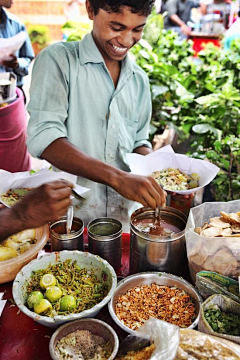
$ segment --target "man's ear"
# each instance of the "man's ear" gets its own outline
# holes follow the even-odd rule
[[[94,19],[94,12],[89,0],[86,0],[86,8],[88,15],[89,19],[92,20]]]

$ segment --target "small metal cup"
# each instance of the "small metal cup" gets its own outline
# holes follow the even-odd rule
[[[112,265],[115,270],[117,270],[121,267],[122,247],[122,224],[118,220],[110,218],[99,218],[90,222],[87,227],[88,237],[89,252],[98,255],[108,261],[110,265]]]
[[[66,234],[66,226],[67,218],[66,216],[50,224],[51,247],[51,251],[72,250],[77,250],[84,251],[84,241],[83,237],[84,225],[83,221],[79,218],[75,217],[73,219],[72,226],[72,230],[70,234]]]

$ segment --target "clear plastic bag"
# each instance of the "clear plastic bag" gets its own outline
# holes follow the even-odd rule
[[[185,233],[188,260],[190,273],[192,281],[195,283],[197,271],[198,272],[203,270],[216,272],[229,277],[236,278],[240,275],[240,237],[210,237],[206,238],[201,236],[194,231],[195,227],[203,226],[204,223],[209,221],[210,218],[220,216],[220,211],[224,211],[230,213],[239,211],[240,207],[240,200],[236,200],[229,202],[211,202],[202,204],[190,210],[190,211]]]

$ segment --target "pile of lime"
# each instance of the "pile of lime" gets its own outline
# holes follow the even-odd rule
[[[34,291],[29,294],[27,299],[27,303],[29,308],[34,310],[35,313],[43,315],[52,311],[52,304],[60,299],[60,304],[59,302],[61,312],[70,311],[76,308],[77,304],[75,297],[71,295],[64,295],[62,290],[58,285],[56,287],[57,281],[54,275],[50,274],[46,274],[41,277],[39,284],[42,291]]]

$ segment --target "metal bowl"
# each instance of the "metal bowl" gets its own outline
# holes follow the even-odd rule
[[[108,305],[110,315],[117,325],[130,334],[136,335],[139,333],[133,330],[132,330],[123,324],[118,318],[115,312],[115,308],[116,302],[120,295],[124,295],[129,289],[143,285],[150,285],[154,283],[159,285],[174,286],[187,292],[191,297],[196,307],[196,318],[189,328],[195,328],[199,322],[200,314],[200,306],[202,302],[202,298],[191,284],[182,278],[178,277],[174,275],[162,272],[142,272],[129,276],[121,281],[119,283]]]
[[[112,296],[117,284],[117,277],[114,270],[107,261],[95,255],[86,252],[76,251],[65,251],[48,253],[31,262],[27,265],[23,267],[17,275],[13,284],[13,297],[16,304],[23,313],[41,324],[50,327],[57,327],[66,322],[83,318],[96,316],[99,311],[106,305]],[[82,268],[92,269],[98,278],[101,278],[103,271],[107,277],[106,281],[108,285],[109,291],[105,298],[100,302],[91,308],[83,311],[79,313],[75,313],[67,315],[57,315],[52,318],[45,316],[36,314],[36,313],[28,309],[26,305],[27,293],[27,285],[30,280],[32,272],[38,270],[47,268],[50,264],[52,265],[58,262],[63,262],[69,259],[76,262]]]
[[[112,353],[108,360],[112,360],[116,357],[118,350],[119,345],[119,341],[117,335],[113,329],[109,325],[102,321],[95,319],[90,318],[88,319],[83,319],[68,323],[62,326],[56,330],[52,336],[49,344],[49,348],[50,354],[53,360],[58,360],[59,358],[56,352],[56,345],[59,340],[69,334],[78,330],[88,330],[95,335],[103,337],[105,340],[110,342],[112,346]]]

